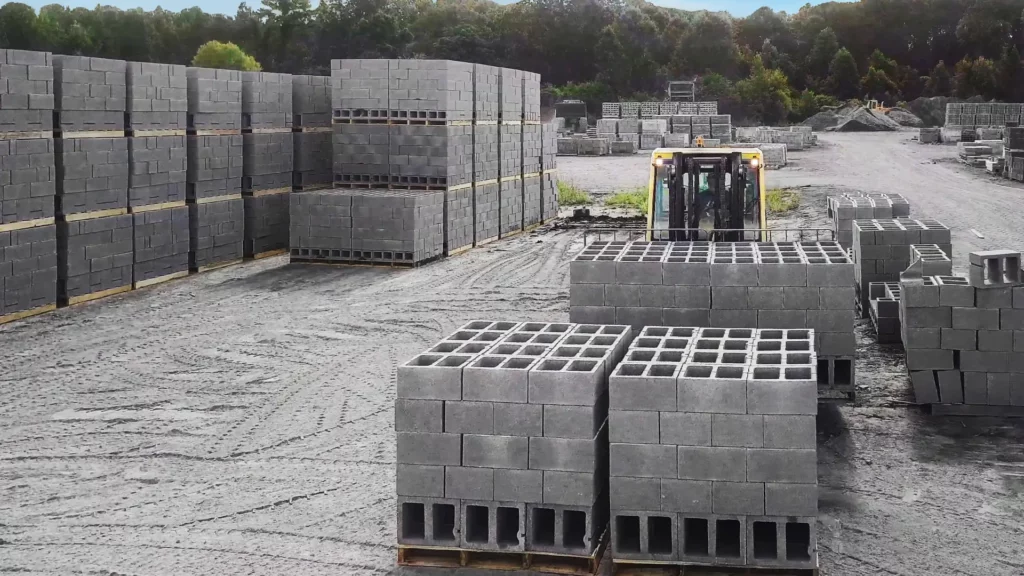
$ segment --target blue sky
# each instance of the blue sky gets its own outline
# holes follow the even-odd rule
[[[807,0],[673,0],[653,0],[655,4],[669,7],[692,10],[702,9],[717,10],[727,10],[735,16],[745,16],[764,5],[769,5],[774,9],[795,13]],[[196,0],[104,0],[102,4],[127,9],[140,7],[150,11],[158,6],[168,10],[177,11],[197,5],[201,6],[204,11],[234,15],[241,0],[204,0],[200,2]],[[50,0],[22,0],[36,9],[51,3],[58,3],[74,7],[94,8],[97,4],[97,0],[73,0],[61,2],[54,2]],[[248,0],[248,4],[255,7],[260,5],[261,0]],[[811,4],[818,4],[821,0],[812,0]],[[496,0],[501,3],[507,3],[511,0]],[[311,0],[314,7],[319,0]]]

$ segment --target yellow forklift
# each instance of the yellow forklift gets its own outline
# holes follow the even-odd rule
[[[648,195],[647,240],[736,242],[745,241],[770,241],[767,228],[763,153],[757,148],[704,148],[699,140],[694,148],[660,148],[652,152]]]

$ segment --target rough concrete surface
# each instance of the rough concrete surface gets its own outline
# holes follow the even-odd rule
[[[583,246],[578,230],[545,230],[412,270],[286,265],[283,257],[248,263],[0,327],[0,572],[32,574],[451,574],[443,570],[396,570],[393,404],[395,366],[472,319],[567,320],[568,259]],[[857,407],[823,408],[818,428],[819,544],[823,575],[1019,575],[1024,569],[1024,452],[1024,423],[1005,420],[929,417],[904,404],[912,396],[897,353],[874,345],[861,324],[862,353],[857,368],[862,397]],[[940,147],[920,147],[901,135],[828,135],[826,146],[796,155],[795,167],[769,173],[774,185],[803,185],[805,221],[823,218],[825,192],[842,187],[902,191],[914,209],[953,226],[957,258],[974,249],[1024,245],[1019,209],[1024,188],[1006,186],[936,157],[955,153]],[[600,180],[606,158],[560,160],[560,177]],[[986,240],[975,239],[969,227],[985,232]],[[647,179],[640,159],[638,183]]]

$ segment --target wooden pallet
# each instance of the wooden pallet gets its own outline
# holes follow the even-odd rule
[[[234,260],[216,263],[196,268],[196,272],[199,273],[211,271],[241,263],[244,261],[242,259],[238,259]]]
[[[607,536],[601,540],[594,553],[588,556],[526,551],[521,552],[481,551],[457,548],[423,547],[400,545],[398,552],[398,564],[404,566],[433,567],[457,569],[462,568],[472,568],[503,571],[513,571],[528,570],[541,573],[580,576],[597,575],[607,544]]]
[[[187,270],[173,273],[150,279],[133,282],[133,289],[139,289],[167,282],[176,279],[182,278],[188,276],[189,272]]]
[[[121,138],[125,137],[125,130],[102,130],[80,131],[67,131],[54,129],[54,134],[64,139],[81,139],[104,138]]]
[[[306,258],[294,256],[290,256],[290,263],[341,266],[366,267],[379,268],[401,268],[406,269],[417,268],[443,258],[443,255],[438,255],[418,262],[392,261],[378,261],[355,259],[346,259]]]
[[[290,250],[284,248],[266,251],[259,253],[254,254],[250,257],[254,260],[258,260],[272,257],[287,254]]]
[[[668,562],[613,560],[611,576],[818,576],[819,571],[818,567],[806,569],[780,568],[767,568],[747,566],[739,567],[683,564]]]
[[[931,414],[937,416],[968,416],[1009,417],[1024,418],[1024,406],[1005,406],[985,405],[963,404],[939,404],[928,405]]]
[[[856,389],[850,389],[824,388],[818,387],[818,403],[850,403],[855,402],[856,396]]]
[[[501,238],[498,236],[493,236],[493,237],[477,241],[476,244],[477,247],[484,246],[496,242]]]
[[[71,306],[111,296],[131,291],[133,289],[131,285],[126,285],[92,293],[78,296],[70,297],[67,300],[67,304]]]
[[[447,255],[450,257],[459,255],[470,251],[473,247],[472,243],[468,245],[457,248],[449,250]]]
[[[57,306],[54,304],[44,306],[0,316],[0,325],[24,319],[56,310]]]

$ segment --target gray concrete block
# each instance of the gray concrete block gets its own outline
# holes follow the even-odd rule
[[[479,358],[465,368],[462,389],[462,399],[480,401],[526,403],[528,394],[528,372],[537,362],[536,358],[493,356],[485,356]]]
[[[444,432],[460,434],[494,434],[494,422],[493,405],[488,402],[478,402],[446,401],[444,405]]]
[[[466,466],[492,468],[525,469],[540,469],[529,465],[532,460],[532,455],[529,447],[533,440],[522,437],[463,434],[462,439],[462,454],[461,463]]]
[[[817,483],[817,455],[815,450],[785,450],[765,449],[763,450],[747,450],[746,455],[746,465],[747,481],[754,482],[809,484]]]
[[[610,442],[616,443],[639,444],[659,444],[659,413],[651,411],[627,411],[613,410],[608,413],[609,433]]]
[[[674,410],[676,406],[678,365],[668,364],[645,364],[624,362],[619,365],[609,379],[608,387],[609,393],[609,409],[614,410],[642,410],[649,411]]]
[[[950,327],[958,329],[981,330],[1000,330],[1000,313],[998,309],[964,308],[952,307],[951,322]]]
[[[592,439],[596,436],[607,417],[606,405],[599,404],[598,406],[571,406],[549,405],[544,406],[544,436],[558,438]]]
[[[688,410],[695,412],[743,414],[747,413],[747,372],[744,367],[724,366],[707,367],[690,365],[685,367],[677,381],[677,401],[679,406],[686,406]]]
[[[529,470],[550,470],[570,472],[591,472],[596,470],[601,446],[607,442],[606,427],[595,439],[585,440],[578,439],[544,438],[530,437],[529,442]]]
[[[468,355],[420,354],[397,368],[397,394],[399,398],[438,400],[459,400],[462,396],[463,369],[475,357]]]
[[[942,402],[971,404],[974,405],[983,405],[987,404],[988,379],[986,374],[982,372],[963,372],[962,390],[951,387],[948,395],[943,396]],[[947,390],[943,388],[940,392]]]
[[[741,482],[747,481],[747,450],[742,448],[678,446],[678,478],[690,480],[711,480]]]
[[[658,478],[645,478],[619,477],[611,476],[609,480],[609,504],[612,509],[649,510],[654,511],[662,509],[662,480]]]
[[[429,400],[416,400],[396,398],[395,403],[395,432],[422,432],[439,433],[443,432],[444,417],[443,412],[445,402]]]
[[[1010,374],[1001,374],[989,373],[987,376],[987,405],[1006,406],[1011,405],[1011,387]]]
[[[455,499],[484,500],[493,500],[494,471],[488,468],[478,468],[455,466],[445,466],[444,489],[446,497]]]
[[[443,465],[457,466],[461,464],[461,435],[454,434],[397,432],[397,463],[402,464]]]
[[[661,510],[680,513],[693,514],[711,514],[713,502],[712,495],[712,482],[704,481],[661,479]]]
[[[765,504],[765,483],[733,482],[717,482],[712,482],[713,494],[713,513],[718,514],[763,515]]]
[[[543,501],[543,478],[544,472],[540,470],[528,470],[494,469],[494,498],[499,501],[533,503],[539,503]]]
[[[712,414],[705,414],[682,412],[661,412],[660,417],[660,443],[665,444],[687,446],[711,446],[712,440]]]
[[[594,472],[577,472],[543,471],[544,478],[543,489],[543,503],[576,506],[586,506],[593,505],[606,490],[608,479],[603,472],[599,474]]]
[[[656,478],[677,478],[677,455],[675,446],[651,444],[628,444],[612,443],[609,447],[609,472],[611,476],[649,477]]]
[[[397,496],[428,497],[444,498],[445,489],[445,466],[430,466],[398,464],[396,471],[396,492]]]
[[[536,404],[493,403],[493,414],[494,434],[498,435],[527,437],[543,435],[543,406]]]
[[[712,446],[719,446],[744,447],[751,448],[762,448],[764,444],[764,416],[757,415],[713,414],[712,419]]]
[[[817,516],[818,510],[818,488],[816,484],[787,484],[765,483],[765,514],[772,516]]]
[[[793,449],[814,449],[816,445],[816,430],[815,417],[807,415],[765,415],[764,420],[764,448]]]

